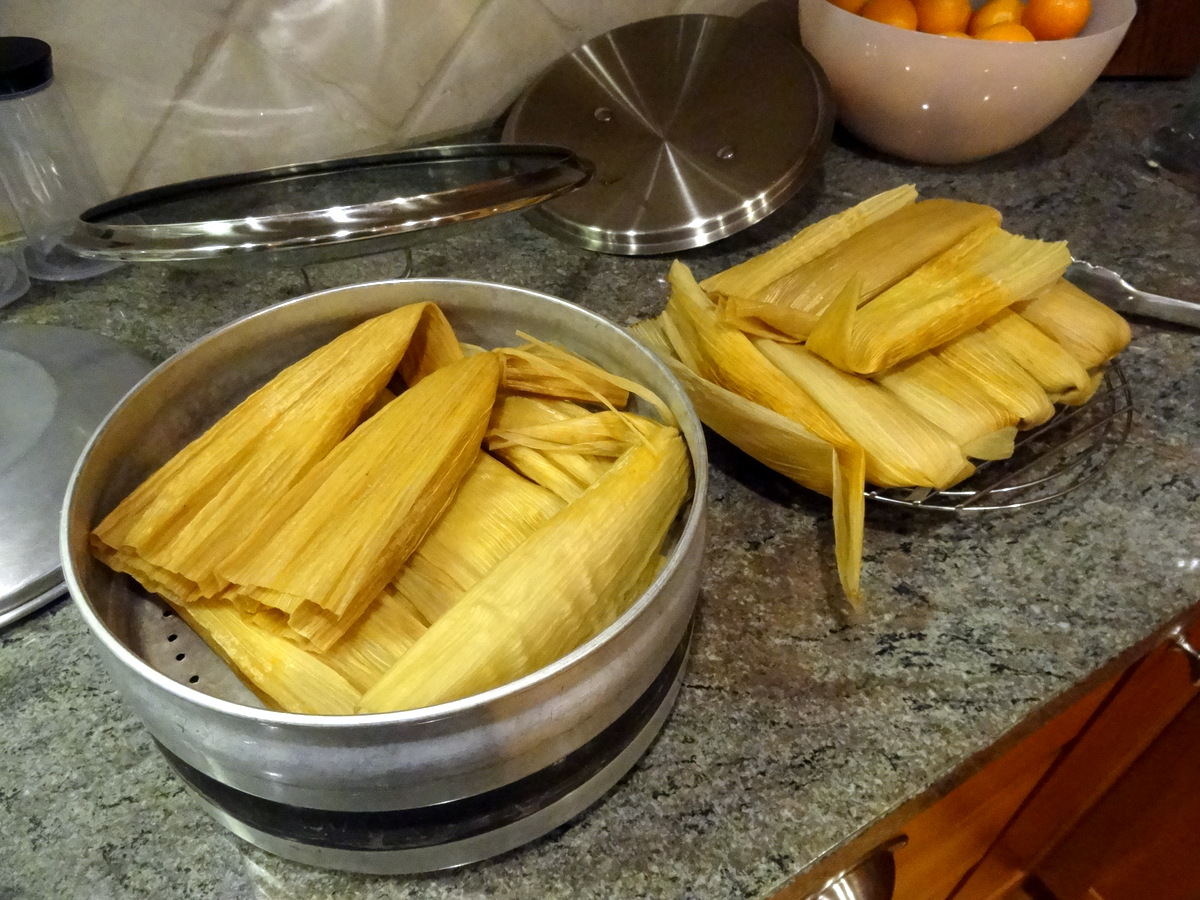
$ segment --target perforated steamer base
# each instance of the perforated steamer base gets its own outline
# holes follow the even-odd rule
[[[276,856],[312,866],[381,875],[422,873],[457,867],[512,850],[542,836],[578,815],[606,794],[637,762],[663,727],[681,686],[692,626],[656,680],[620,718],[593,739],[550,766],[506,786],[465,799],[420,808],[382,812],[356,813],[304,808],[262,799],[222,784],[187,764],[160,744],[163,756],[208,814],[238,837]],[[208,669],[203,652],[181,649],[192,633],[172,615],[161,615],[169,660],[178,663],[174,676],[197,688],[232,675],[218,658],[220,669]]]

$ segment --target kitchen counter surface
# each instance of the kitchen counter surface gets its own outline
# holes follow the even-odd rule
[[[525,849],[445,875],[385,878],[325,872],[285,862],[244,845],[217,826],[191,800],[112,688],[72,603],[63,600],[0,634],[0,891],[2,900],[142,898],[572,898],[760,898],[837,849],[841,858],[888,836],[899,823],[1137,651],[1200,599],[1200,333],[1138,323],[1123,362],[1138,410],[1129,439],[1100,478],[1061,500],[1018,512],[951,517],[869,505],[863,582],[870,608],[862,620],[850,621],[836,603],[830,516],[824,499],[805,492],[712,437],[709,554],[688,675],[665,731],[634,770],[588,813]],[[949,196],[995,204],[1012,230],[1047,239],[1068,239],[1076,256],[1109,265],[1148,289],[1200,300],[1200,200],[1140,163],[1138,141],[1182,104],[1183,85],[1170,82],[1105,82],[1039,138],[998,158],[953,168],[921,167],[884,159],[839,135],[815,181],[786,208],[739,236],[680,256],[702,277],[776,243],[803,225],[897,183],[914,182],[925,196]],[[239,315],[310,290],[399,274],[404,257],[394,254],[258,274],[126,267],[82,284],[42,285],[0,313],[0,322],[66,324],[109,335],[157,361]],[[495,280],[563,296],[624,325],[660,311],[667,258],[608,258],[558,243],[511,216],[415,250],[416,274]]]

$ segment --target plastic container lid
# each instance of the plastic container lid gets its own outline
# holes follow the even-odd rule
[[[52,53],[49,44],[36,38],[7,36],[0,38],[0,98],[27,93],[44,88],[53,79]]]

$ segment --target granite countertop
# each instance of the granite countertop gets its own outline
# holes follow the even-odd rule
[[[634,770],[588,813],[530,846],[453,873],[388,879],[327,872],[285,862],[243,844],[212,822],[188,795],[113,689],[72,603],[60,600],[0,636],[0,898],[344,898],[762,898],[833,851],[835,861],[886,836],[902,821],[1152,639],[1200,599],[1200,333],[1139,323],[1123,362],[1138,410],[1129,439],[1100,478],[1059,501],[1017,512],[955,517],[870,505],[863,580],[870,611],[861,621],[847,621],[834,601],[831,523],[827,504],[711,437],[710,546],[689,670],[666,729]],[[1200,202],[1140,162],[1138,141],[1183,103],[1183,85],[1170,82],[1104,82],[1039,138],[1000,157],[960,167],[921,167],[884,159],[839,135],[815,181],[794,201],[758,226],[713,246],[680,255],[702,277],[774,244],[807,223],[897,183],[914,182],[925,196],[949,196],[994,204],[1014,231],[1049,239],[1068,239],[1075,255],[1111,266],[1152,291],[1200,299]],[[309,267],[248,274],[126,267],[82,284],[40,285],[0,313],[0,321],[72,325],[111,336],[157,361],[238,315],[314,289],[397,275],[404,257],[392,254]],[[416,274],[486,278],[569,298],[623,325],[660,311],[668,259],[604,257],[558,243],[509,215],[415,250]]]

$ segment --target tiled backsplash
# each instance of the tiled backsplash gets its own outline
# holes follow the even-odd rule
[[[335,156],[441,136],[492,122],[544,67],[589,38],[627,22],[673,13],[741,14],[761,5],[755,0],[121,0],[120,4],[87,0],[0,0],[0,30],[43,38],[53,46],[58,80],[77,114],[109,192],[115,194],[192,177]]]

